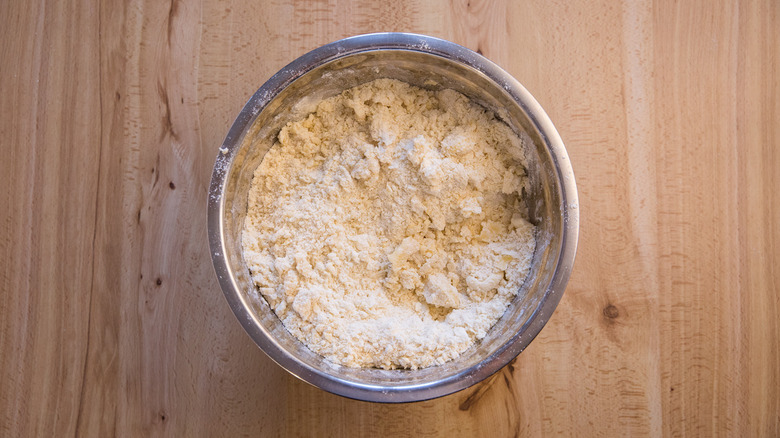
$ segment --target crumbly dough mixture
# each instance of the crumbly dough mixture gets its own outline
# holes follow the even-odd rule
[[[523,189],[527,184],[521,140],[495,116],[454,90],[429,91],[392,79],[379,79],[320,102],[313,113],[284,127],[254,175],[243,236],[243,253],[257,288],[287,328],[310,349],[335,363],[353,367],[418,368],[441,364],[455,358],[485,334],[502,315],[527,275],[535,246],[534,227],[524,217]]]

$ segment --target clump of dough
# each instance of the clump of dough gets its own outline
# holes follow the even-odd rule
[[[527,276],[535,246],[534,227],[524,219],[523,189],[527,184],[524,157],[519,138],[494,115],[453,90],[429,91],[390,79],[380,79],[355,87],[319,103],[315,112],[284,127],[254,174],[243,235],[243,254],[258,289],[288,330],[310,348],[332,362],[354,367],[419,368],[442,364],[456,357],[484,335],[501,316]]]

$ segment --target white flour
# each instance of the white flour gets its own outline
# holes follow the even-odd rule
[[[527,183],[520,140],[504,123],[454,90],[432,92],[387,78],[353,88],[320,103],[312,115],[284,127],[254,175],[243,237],[243,249],[254,283],[289,331],[315,352],[335,363],[353,367],[418,368],[446,363],[482,338],[504,312],[528,272],[535,245],[534,228],[520,214],[526,210],[520,196]]]

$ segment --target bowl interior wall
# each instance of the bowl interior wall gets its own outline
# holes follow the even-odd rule
[[[315,369],[358,384],[395,387],[423,385],[444,378],[462,378],[491,356],[499,354],[514,337],[523,335],[523,331],[542,303],[554,273],[561,244],[562,224],[561,196],[554,165],[543,138],[525,112],[504,89],[478,70],[432,54],[408,50],[384,50],[363,52],[332,61],[309,71],[290,84],[261,110],[241,141],[228,173],[225,191],[224,228],[226,257],[241,293],[241,300],[251,311],[254,322],[291,356]],[[309,350],[286,330],[253,285],[241,252],[241,231],[246,213],[248,193],[253,174],[281,128],[288,122],[302,117],[312,110],[319,100],[335,95],[346,89],[379,78],[393,78],[431,90],[450,88],[460,92],[494,112],[523,138],[532,190],[528,197],[529,218],[538,228],[537,245],[531,270],[524,285],[503,316],[483,340],[465,352],[458,358],[441,366],[417,370],[356,369],[332,364]]]

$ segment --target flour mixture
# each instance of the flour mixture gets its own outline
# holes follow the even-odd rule
[[[243,236],[243,253],[257,288],[287,328],[310,349],[335,363],[352,367],[419,368],[446,363],[485,336],[513,299],[527,274],[535,246],[534,227],[524,218],[526,209],[521,197],[526,186],[525,159],[519,138],[492,114],[453,90],[432,92],[391,79],[381,79],[355,87],[319,103],[315,112],[284,127],[254,175]]]

